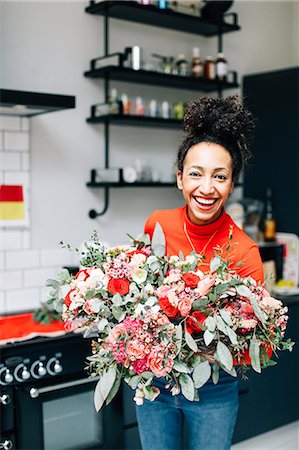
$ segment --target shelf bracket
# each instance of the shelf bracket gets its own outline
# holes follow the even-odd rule
[[[92,219],[94,219],[105,214],[108,209],[109,205],[109,187],[105,187],[104,196],[104,204],[103,209],[99,212],[94,209],[90,210],[88,216]]]

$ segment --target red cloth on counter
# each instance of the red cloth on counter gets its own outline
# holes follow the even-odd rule
[[[53,321],[52,323],[44,325],[33,320],[33,312],[31,313],[26,313],[0,317],[0,344],[4,344],[17,341],[24,341],[39,336],[49,336],[53,337],[62,335],[67,333],[64,327],[64,323],[57,321]]]

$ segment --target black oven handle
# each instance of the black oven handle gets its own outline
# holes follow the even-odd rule
[[[59,384],[58,384],[51,386],[39,388],[32,387],[29,391],[31,398],[37,398],[41,394],[47,393],[53,391],[57,391],[59,390],[81,385],[94,382],[95,381],[99,380],[100,376],[96,377],[92,377],[94,378],[76,380]]]

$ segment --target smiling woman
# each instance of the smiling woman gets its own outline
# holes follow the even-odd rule
[[[263,281],[263,273],[262,264],[257,245],[236,225],[224,209],[225,204],[237,181],[244,162],[250,157],[248,142],[254,127],[254,120],[250,112],[245,109],[236,95],[225,99],[219,99],[204,97],[188,105],[184,119],[184,137],[178,153],[177,162],[177,186],[182,192],[186,203],[184,207],[153,212],[145,224],[145,231],[152,236],[157,221],[162,226],[166,240],[166,250],[169,255],[178,255],[181,251],[185,256],[193,251],[206,257],[198,268],[206,272],[215,250],[228,260],[231,268],[242,277],[250,276],[257,281]],[[200,389],[201,402],[188,402],[182,398],[174,400],[169,391],[161,385],[161,394],[155,402],[145,401],[143,405],[137,408],[139,431],[143,450],[158,448],[162,450],[179,449],[183,448],[183,422],[187,427],[190,449],[226,450],[230,448],[238,407],[238,387],[236,379],[222,371],[218,385],[209,383]],[[175,431],[171,435],[166,431],[170,429]],[[227,245],[230,241],[229,252]]]

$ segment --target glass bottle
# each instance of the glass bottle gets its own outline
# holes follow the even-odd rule
[[[225,57],[224,53],[220,52],[217,54],[216,65],[216,79],[223,82],[227,81],[228,66],[227,61]]]
[[[215,79],[215,62],[212,56],[207,56],[205,60],[204,67],[204,77],[207,79],[211,80]]]
[[[120,112],[120,104],[117,92],[118,91],[114,88],[112,88],[110,93],[109,100],[109,108],[110,114],[119,114]]]
[[[192,75],[197,78],[201,77],[203,74],[203,68],[202,63],[200,57],[200,50],[198,47],[194,47],[192,50]]]
[[[264,241],[267,242],[274,242],[276,239],[276,223],[275,219],[273,215],[272,206],[272,192],[270,188],[267,189],[266,200],[266,215],[264,225]]]
[[[186,59],[185,54],[182,53],[178,55],[177,59],[176,64],[178,75],[185,76],[189,75],[188,74],[189,69],[189,65]]]

